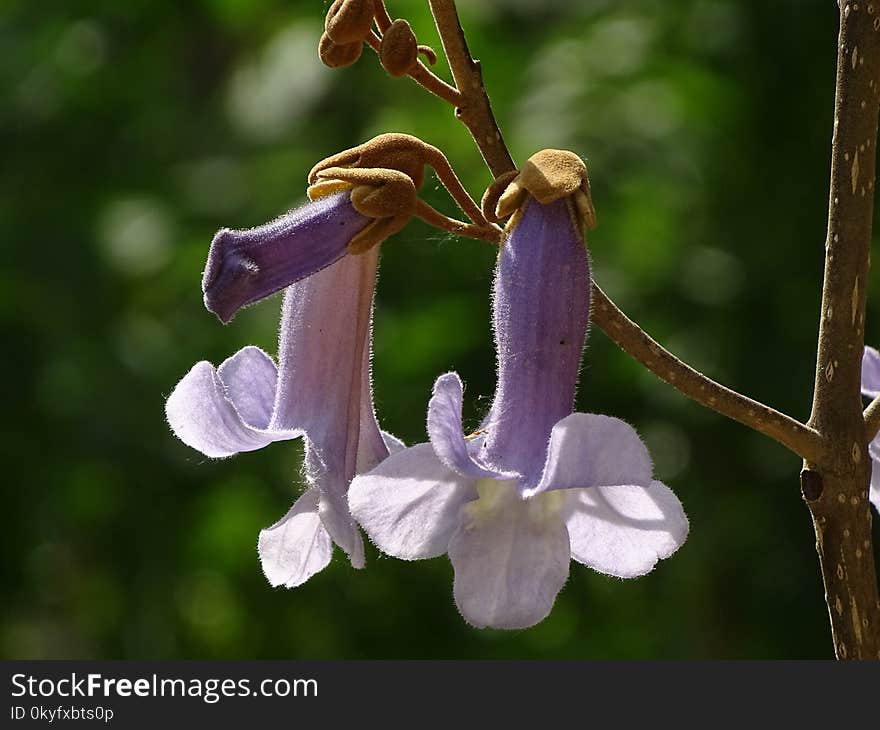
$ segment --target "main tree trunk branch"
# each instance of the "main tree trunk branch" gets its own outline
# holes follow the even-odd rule
[[[840,18],[826,254],[812,414],[809,423],[829,445],[819,462],[806,461],[802,479],[803,489],[813,520],[836,653],[839,658],[880,658],[880,608],[874,564],[868,491],[872,465],[867,450],[868,437],[860,393],[860,382],[873,208],[880,72],[880,5],[843,0],[840,5]]]

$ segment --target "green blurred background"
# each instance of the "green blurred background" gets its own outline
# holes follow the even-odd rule
[[[4,657],[159,658],[376,658],[831,657],[831,647],[810,519],[798,492],[799,461],[780,446],[687,401],[621,353],[600,331],[591,332],[579,396],[579,409],[619,415],[637,426],[654,454],[658,476],[675,488],[691,518],[691,536],[679,553],[643,579],[621,583],[576,564],[550,618],[534,629],[510,633],[472,630],[454,609],[448,560],[406,563],[368,552],[367,570],[353,571],[338,551],[330,568],[295,591],[271,590],[261,574],[255,548],[258,531],[283,515],[299,490],[300,445],[285,443],[224,461],[211,462],[174,439],[164,424],[163,400],[195,360],[219,361],[249,342],[274,352],[280,296],[248,309],[224,328],[201,306],[200,275],[214,230],[260,224],[303,200],[306,173],[316,160],[384,131],[411,132],[444,149],[475,198],[490,180],[469,138],[446,107],[408,81],[388,78],[368,51],[353,68],[333,71],[320,66],[315,51],[327,3],[316,0],[67,0],[59,2],[4,1],[0,7],[0,326],[3,332],[2,391],[6,414],[0,564],[0,652]],[[809,410],[823,255],[838,9],[834,0],[464,0],[459,10],[516,160],[544,147],[570,148],[588,158],[600,224],[590,241],[597,279],[625,310],[669,348],[718,379],[803,419]],[[456,368],[468,385],[467,420],[474,425],[489,403],[495,379],[488,296],[494,259],[490,245],[457,240],[415,222],[385,245],[375,320],[375,395],[383,426],[409,442],[424,441],[425,405],[435,376]],[[408,17],[422,42],[439,47],[425,2],[389,0],[391,15]],[[880,298],[869,310],[868,338],[880,343]],[[432,179],[423,193],[439,209],[455,212]]]

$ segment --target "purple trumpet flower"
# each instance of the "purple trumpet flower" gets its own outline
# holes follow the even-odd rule
[[[873,399],[880,396],[880,352],[872,347],[866,346],[863,353],[861,377],[861,390],[863,395]],[[880,513],[880,434],[869,445],[868,449],[872,462],[872,473],[870,487],[869,500]]]
[[[212,241],[202,283],[205,306],[225,323],[231,320],[236,311],[334,263],[343,257],[352,238],[370,223],[371,219],[357,212],[351,202],[349,192],[340,192],[320,198],[265,225],[246,230],[220,229]]]
[[[240,306],[289,285],[283,303],[279,342],[279,367],[258,347],[245,347],[216,368],[210,362],[198,362],[175,388],[166,402],[166,415],[172,431],[185,443],[213,459],[258,449],[274,441],[305,438],[304,472],[309,487],[282,519],[260,533],[258,550],[264,572],[272,586],[296,587],[329,564],[334,543],[343,548],[355,568],[364,566],[363,541],[347,507],[346,492],[354,473],[372,468],[402,444],[379,430],[373,408],[370,377],[371,316],[378,263],[378,246],[361,255],[344,256],[346,241],[355,233],[359,214],[353,213],[346,193],[323,198],[265,227],[243,232],[223,231],[214,239],[205,276],[206,295],[222,318]],[[257,262],[252,272],[245,261]]]
[[[568,575],[570,558],[608,575],[626,578],[647,574],[659,560],[673,554],[686,538],[689,524],[678,499],[668,487],[652,478],[652,462],[645,446],[630,425],[613,417],[572,412],[579,366],[588,324],[591,283],[586,247],[571,197],[546,204],[527,196],[512,220],[500,253],[495,282],[494,318],[498,363],[498,383],[492,407],[480,430],[466,438],[462,429],[462,383],[455,372],[438,378],[428,407],[427,426],[430,441],[396,452],[370,472],[356,477],[349,490],[351,512],[381,551],[408,561],[448,554],[455,570],[454,595],[459,612],[473,626],[513,629],[532,626],[547,617]]]

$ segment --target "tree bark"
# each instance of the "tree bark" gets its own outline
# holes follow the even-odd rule
[[[836,655],[841,659],[880,659],[880,606],[874,565],[868,492],[871,470],[860,390],[861,361],[864,343],[865,306],[872,224],[880,74],[880,3],[842,1],[841,7],[826,254],[813,406],[809,425],[824,438],[825,450],[814,462],[807,461],[801,476],[802,492],[812,515]]]

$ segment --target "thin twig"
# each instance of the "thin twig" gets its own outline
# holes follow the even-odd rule
[[[468,224],[449,217],[436,210],[422,199],[418,199],[416,203],[415,215],[431,225],[456,235],[468,237],[497,244],[503,232],[495,226],[488,223],[481,225]]]
[[[502,138],[493,114],[483,82],[480,64],[471,57],[458,16],[454,0],[428,0],[454,81],[461,98],[456,108],[456,117],[465,124],[473,137],[488,167],[495,177],[516,168]]]
[[[390,27],[392,20],[383,0],[374,0],[374,15],[376,23],[382,33]]]
[[[455,106],[461,103],[461,94],[452,86],[432,72],[422,61],[417,61],[413,70],[408,73],[409,77],[414,80],[434,95]]]
[[[864,409],[863,418],[865,423],[866,439],[870,443],[880,432],[880,396],[878,396]]]
[[[415,66],[407,75],[432,94],[452,105],[457,107],[461,102],[461,96],[457,89],[436,75],[422,62],[417,60]],[[379,55],[381,39],[374,31],[370,31],[365,40],[367,44]]]
[[[475,202],[461,182],[445,155],[437,148],[428,146],[426,150],[428,156],[426,161],[434,170],[438,178],[462,211],[470,218],[472,222],[480,226],[488,226],[488,222],[479,206]]]
[[[707,408],[737,421],[775,440],[803,458],[819,458],[823,447],[819,434],[797,420],[728,388],[705,376],[663,348],[620,310],[594,282],[592,320],[625,352],[684,395]]]

